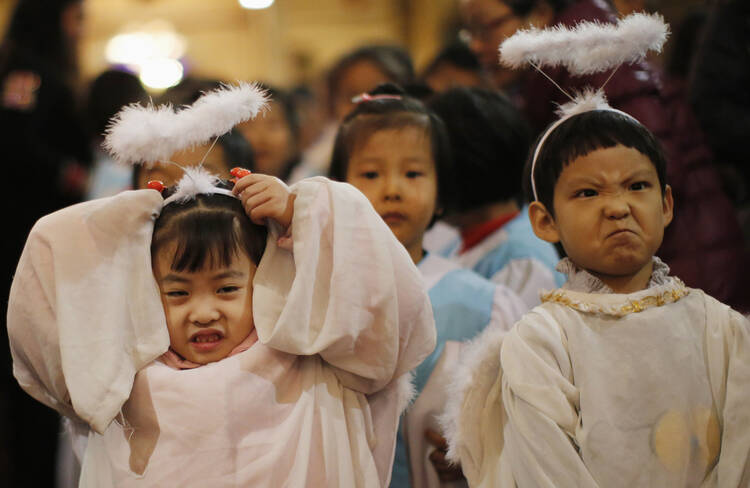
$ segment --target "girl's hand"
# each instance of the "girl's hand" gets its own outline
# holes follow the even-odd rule
[[[278,178],[267,175],[251,173],[241,168],[234,168],[230,173],[238,179],[233,189],[233,193],[239,198],[243,205],[247,214],[254,223],[261,225],[265,224],[264,220],[269,218],[278,222],[284,229],[288,229],[292,222],[295,196],[291,193],[286,185]]]
[[[445,482],[464,480],[465,478],[461,469],[460,465],[450,463],[446,458],[448,447],[446,439],[436,431],[429,429],[425,430],[425,438],[430,444],[436,448],[430,453],[429,458],[438,475],[440,481]]]

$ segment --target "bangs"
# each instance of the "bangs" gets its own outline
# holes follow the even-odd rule
[[[222,195],[198,195],[196,199],[185,205],[175,204],[166,205],[155,225],[151,248],[152,259],[156,257],[159,251],[174,245],[174,253],[171,258],[170,269],[179,272],[196,272],[204,268],[215,269],[229,266],[235,257],[244,252],[253,263],[257,265],[262,257],[267,239],[267,230],[265,226],[254,224],[245,214],[241,203],[237,199]]]
[[[244,248],[239,225],[234,216],[230,214],[208,215],[204,213],[191,219],[182,219],[175,223],[175,233],[181,237],[177,242],[177,247],[170,266],[172,270],[180,272],[195,272],[207,266],[210,270],[229,266],[234,258]]]
[[[428,115],[408,112],[398,112],[387,114],[370,114],[360,116],[352,120],[350,124],[346,127],[342,142],[345,148],[346,153],[350,155],[370,138],[374,133],[386,130],[399,130],[411,127],[423,130],[425,136],[430,137],[430,121]]]
[[[548,137],[538,155],[534,175],[539,201],[554,214],[552,207],[554,188],[557,181],[564,168],[577,159],[597,150],[606,149],[620,145],[636,150],[648,158],[656,169],[662,193],[666,190],[666,160],[660,144],[650,131],[637,121],[616,112],[607,110],[592,110],[574,116],[559,125]],[[528,201],[534,200],[531,188],[530,175],[533,154],[543,135],[541,134],[531,149],[524,173],[524,188]]]

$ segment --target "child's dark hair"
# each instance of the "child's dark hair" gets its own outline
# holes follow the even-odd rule
[[[498,0],[510,7],[517,16],[525,16],[529,14],[537,7],[539,3],[545,3],[553,9],[555,13],[559,13],[569,6],[579,0]],[[605,0],[611,7],[612,4],[612,0]]]
[[[471,210],[489,203],[505,201],[520,197],[522,192],[522,172],[531,139],[530,130],[527,123],[521,114],[506,97],[497,92],[479,88],[458,87],[449,90],[432,98],[428,105],[445,123],[451,145],[454,167],[454,185],[460,189],[455,196],[455,210],[461,212]]]
[[[578,114],[561,123],[547,138],[537,158],[534,174],[534,178],[538,199],[554,217],[553,201],[555,185],[564,167],[576,159],[597,150],[609,148],[620,145],[637,150],[649,159],[655,167],[663,194],[666,188],[666,160],[660,144],[653,134],[635,119],[611,110],[593,110]],[[524,171],[524,189],[528,201],[534,200],[531,184],[531,167],[534,152],[541,139],[541,134],[531,149]]]
[[[184,203],[173,202],[165,206],[155,223],[151,246],[151,253],[153,258],[166,246],[174,242],[177,246],[170,267],[176,271],[196,272],[206,266],[213,268],[228,266],[234,256],[241,252],[245,252],[253,263],[258,264],[264,252],[267,236],[267,227],[254,224],[246,214],[240,200],[224,194],[200,195]],[[165,199],[174,191],[175,187],[164,189],[163,195]],[[233,188],[231,183],[223,181],[217,186],[228,189]]]
[[[375,133],[382,130],[396,130],[408,127],[418,127],[424,129],[430,139],[431,149],[437,175],[438,205],[443,211],[452,206],[452,194],[453,182],[450,149],[447,133],[442,120],[431,111],[420,101],[405,94],[404,90],[394,84],[386,83],[379,86],[368,95],[394,95],[399,98],[386,98],[360,102],[342,121],[335,139],[329,172],[329,176],[334,180],[345,181],[349,160],[356,147],[364,142]]]
[[[460,40],[455,40],[444,47],[435,57],[422,72],[421,78],[425,78],[438,68],[446,64],[457,67],[464,70],[479,73],[482,69],[481,64],[477,56],[469,47],[466,43]]]
[[[341,76],[352,66],[361,61],[367,61],[374,64],[394,83],[401,86],[412,81],[415,75],[412,61],[408,52],[399,46],[391,45],[368,45],[356,49],[341,57],[329,71],[327,78],[327,87],[330,99],[328,103],[333,103],[333,94],[337,93]]]

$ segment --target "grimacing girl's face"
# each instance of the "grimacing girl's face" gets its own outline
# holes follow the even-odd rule
[[[153,260],[153,269],[163,302],[172,349],[187,360],[200,364],[214,362],[224,358],[251,333],[254,327],[252,312],[252,281],[257,267],[244,252],[236,252],[228,266],[219,268],[205,267],[195,272],[171,270],[172,258],[176,250],[176,244],[170,244],[159,250]]]
[[[555,185],[553,201],[555,216],[543,217],[539,210],[541,203],[533,202],[537,209],[531,212],[534,229],[538,236],[550,242],[560,242],[571,260],[607,283],[613,279],[628,279],[641,274],[650,276],[652,259],[661,244],[666,226],[671,222],[673,214],[673,201],[670,187],[662,194],[656,169],[649,158],[635,149],[619,145],[604,149],[598,149],[576,159],[564,167]]]

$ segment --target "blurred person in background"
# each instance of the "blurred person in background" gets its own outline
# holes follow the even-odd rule
[[[746,0],[722,0],[713,2],[702,39],[697,48],[689,88],[690,101],[719,163],[734,199],[746,238],[746,247],[750,240],[750,151],[747,144],[747,138],[750,133],[750,47],[750,3]]]
[[[89,183],[87,191],[87,199],[94,199],[113,195],[131,187],[132,169],[129,165],[122,165],[115,162],[102,146],[105,131],[111,118],[122,108],[132,103],[146,104],[150,98],[136,75],[123,71],[113,69],[104,71],[91,82],[86,99],[86,107],[87,123],[94,158],[89,178]]]
[[[726,194],[701,130],[692,116],[685,116],[689,109],[684,98],[668,98],[663,89],[663,77],[659,70],[646,61],[621,66],[606,84],[604,90],[611,106],[630,114],[642,122],[660,140],[668,159],[667,176],[674,191],[676,214],[666,233],[658,255],[690,286],[700,288],[736,309],[745,312],[750,310],[750,294],[746,293],[749,278],[744,271],[748,263],[741,230],[732,205]],[[609,3],[598,0],[467,0],[461,5],[472,37],[472,46],[488,69],[497,64],[497,50],[500,43],[518,29],[533,25],[540,28],[556,25],[574,26],[582,21],[615,22],[618,15]],[[544,76],[532,69],[527,69],[502,80],[515,86],[513,99],[523,111],[537,134],[554,119],[556,106],[568,101],[567,97]],[[607,72],[588,76],[572,76],[563,66],[544,70],[567,93],[578,92],[587,86],[604,86],[611,73]]]
[[[11,16],[7,31],[0,47],[0,123],[4,156],[4,179],[14,185],[6,193],[5,207],[13,209],[6,221],[2,271],[3,323],[0,329],[0,375],[0,486],[53,486],[55,449],[58,430],[58,415],[23,393],[13,379],[5,324],[7,300],[11,281],[26,236],[36,220],[47,213],[80,200],[86,183],[86,166],[90,159],[88,142],[76,101],[75,92],[78,75],[77,48],[83,25],[83,4],[81,0],[19,0]],[[18,198],[23,198],[24,205],[12,204]]]
[[[300,152],[307,150],[319,137],[324,127],[327,117],[325,96],[322,81],[309,84],[302,84],[294,86],[290,91],[289,94],[296,112],[299,126],[298,147]]]
[[[242,134],[252,147],[254,155],[255,171],[277,177],[283,180],[287,180],[292,170],[299,163],[299,120],[291,95],[285,91],[269,85],[262,85],[267,92],[270,98],[267,109],[257,117],[237,125],[235,130]]]
[[[336,132],[340,121],[354,108],[355,104],[352,99],[375,88],[379,84],[391,82],[404,86],[412,82],[415,76],[412,60],[408,52],[399,46],[387,45],[366,45],[349,52],[337,60],[329,71],[327,77],[328,122],[317,141],[309,147],[302,156],[301,162],[289,177],[291,183],[310,176],[327,174]]]
[[[491,88],[491,82],[474,52],[470,49],[466,43],[459,40],[455,40],[443,48],[427,66],[423,71],[420,78],[435,92],[442,92],[454,87],[462,86]]]

